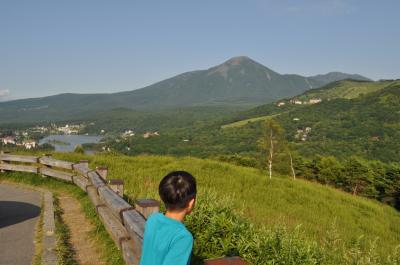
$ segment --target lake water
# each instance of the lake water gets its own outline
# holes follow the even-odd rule
[[[88,143],[99,143],[102,138],[101,136],[97,136],[77,135],[49,135],[39,141],[39,145],[46,143],[49,143],[55,147],[55,151],[60,152],[70,152],[74,151],[77,145],[80,145]]]

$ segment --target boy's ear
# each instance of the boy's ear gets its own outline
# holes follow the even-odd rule
[[[193,199],[191,199],[188,203],[188,208],[187,206],[188,212],[189,214],[193,209],[195,205],[195,201],[196,201],[194,197]]]

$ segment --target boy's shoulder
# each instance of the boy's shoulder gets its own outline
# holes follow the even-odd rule
[[[146,222],[146,226],[152,226],[161,225],[165,228],[169,227],[169,228],[174,230],[175,232],[175,236],[178,237],[188,237],[192,239],[193,241],[193,237],[192,235],[186,227],[186,226],[178,221],[172,219],[168,217],[161,213],[155,213],[151,215],[150,215]]]

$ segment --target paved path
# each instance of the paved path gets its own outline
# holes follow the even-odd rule
[[[34,247],[35,227],[40,215],[41,193],[11,185],[4,184],[0,184],[0,265],[30,265],[34,254]]]

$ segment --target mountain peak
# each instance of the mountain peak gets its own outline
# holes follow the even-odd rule
[[[214,67],[210,68],[209,71],[208,75],[213,75],[211,74],[217,73],[224,77],[226,80],[228,76],[228,72],[233,69],[240,69],[241,74],[253,72],[256,69],[267,72],[270,74],[274,74],[274,72],[261,64],[246,56],[237,56],[231,58],[223,63]]]
[[[247,61],[251,61],[254,62],[253,60],[246,56],[235,56],[237,57],[233,57],[226,61],[224,64],[231,65],[238,65],[242,63]]]

